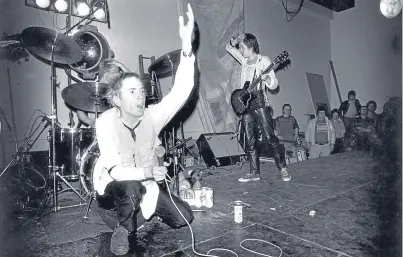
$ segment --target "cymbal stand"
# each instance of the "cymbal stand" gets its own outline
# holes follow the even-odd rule
[[[54,59],[54,50],[57,39],[59,32],[57,32],[55,38],[54,42],[52,46],[51,57],[51,117],[51,135],[48,139],[50,145],[49,150],[49,178],[53,178],[53,205],[54,203],[53,211],[56,212],[61,208],[58,204],[58,194],[57,190],[58,178],[62,181],[78,196],[85,202],[87,201],[64,177],[60,175],[59,170],[61,168],[56,165],[56,147],[55,143],[56,133],[57,113],[56,90],[56,69]],[[41,203],[40,208],[37,214],[37,219],[39,218],[43,210],[43,208],[47,200],[45,196]],[[44,190],[47,191],[48,187]],[[72,205],[68,207],[73,207]],[[80,204],[76,206],[80,206]]]

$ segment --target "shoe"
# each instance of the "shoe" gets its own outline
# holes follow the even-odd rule
[[[110,249],[112,253],[119,256],[121,255],[125,255],[129,250],[129,242],[128,238],[129,234],[127,229],[122,226],[119,226],[115,228],[111,238],[111,242]]]
[[[281,171],[282,180],[285,181],[290,181],[291,179],[291,175],[287,170],[287,168],[282,168]]]
[[[248,173],[250,174],[246,174],[243,178],[242,176],[240,179],[237,180],[240,182],[245,182],[256,181],[260,181],[260,175],[258,174],[254,174]]]

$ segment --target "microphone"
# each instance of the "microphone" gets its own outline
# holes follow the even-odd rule
[[[158,160],[159,166],[166,166],[164,162],[164,157],[166,153],[166,151],[164,147],[160,145],[155,148],[155,155],[157,156]]]
[[[51,116],[41,110],[38,111],[42,114],[43,114],[43,118],[50,123],[52,123],[52,120],[55,120],[55,124],[60,127],[61,125],[57,120],[56,122],[56,117],[55,115]]]
[[[164,147],[162,146],[157,146],[155,149],[155,153],[157,157],[164,157],[164,156],[166,152]]]

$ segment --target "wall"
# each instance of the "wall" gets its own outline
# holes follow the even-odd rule
[[[158,57],[166,53],[181,48],[178,30],[178,12],[175,0],[121,0],[117,1],[109,1],[111,20],[111,30],[105,24],[93,23],[107,39],[117,58],[133,70],[138,72],[138,55]],[[0,91],[0,105],[5,111],[11,121],[11,111],[7,78],[7,67],[10,67],[12,90],[14,101],[18,139],[21,143],[24,138],[24,133],[28,128],[28,121],[33,111],[37,108],[49,113],[51,108],[50,87],[50,66],[31,57],[29,62],[22,61],[20,65],[3,60],[0,63]],[[55,27],[52,23],[53,15],[46,12],[25,6],[23,0],[14,1],[0,0],[0,32],[19,33],[25,28],[33,26],[42,26],[50,28]],[[68,111],[61,96],[61,92],[67,85],[67,79],[63,70],[57,70],[57,79],[61,86],[57,89],[58,113],[59,119],[63,127],[67,127],[68,119]],[[15,149],[11,133],[5,130],[5,138],[7,151],[6,156],[13,154]],[[45,132],[34,146],[32,150],[42,150],[47,149],[46,133]],[[168,92],[171,85],[171,78],[161,80],[164,93]],[[59,15],[54,23],[61,27],[65,25],[65,15]],[[143,66],[147,69],[150,63],[145,62]],[[75,18],[76,23],[79,18]]]
[[[331,21],[331,45],[332,59],[334,63],[340,89],[343,100],[346,100],[348,91],[354,89],[362,104],[366,104],[370,100],[375,100],[378,104],[378,112],[382,112],[382,106],[390,96],[401,96],[402,78],[402,55],[401,51],[402,29],[402,15],[392,19],[385,18],[381,13],[379,9],[379,0],[356,0],[356,7],[352,9],[334,15],[334,20]],[[340,105],[333,79],[332,84],[331,102],[333,107],[337,107]],[[395,34],[400,42],[400,48],[393,50],[392,43]]]
[[[330,74],[329,61],[331,56],[330,41],[330,22],[331,16],[325,8],[306,1],[304,7],[301,11],[291,22],[287,22],[285,15],[285,11],[280,1],[274,0],[245,0],[245,16],[246,32],[250,32],[254,34],[258,37],[261,54],[266,55],[273,58],[282,51],[285,50],[289,52],[292,65],[284,70],[280,70],[276,74],[280,84],[280,89],[278,94],[269,96],[271,104],[275,112],[275,116],[282,115],[281,108],[284,103],[290,103],[292,106],[292,112],[299,124],[302,131],[304,131],[307,121],[305,114],[313,113],[313,107],[307,81],[305,76],[305,72],[323,74],[328,94],[330,90]],[[294,10],[296,5],[292,5],[289,10]]]

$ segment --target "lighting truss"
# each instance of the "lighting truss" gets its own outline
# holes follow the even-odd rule
[[[110,24],[109,9],[108,5],[107,0],[25,0],[25,5],[27,6],[46,11],[50,11],[56,13],[71,15],[77,17],[84,18],[93,21],[101,22]]]

